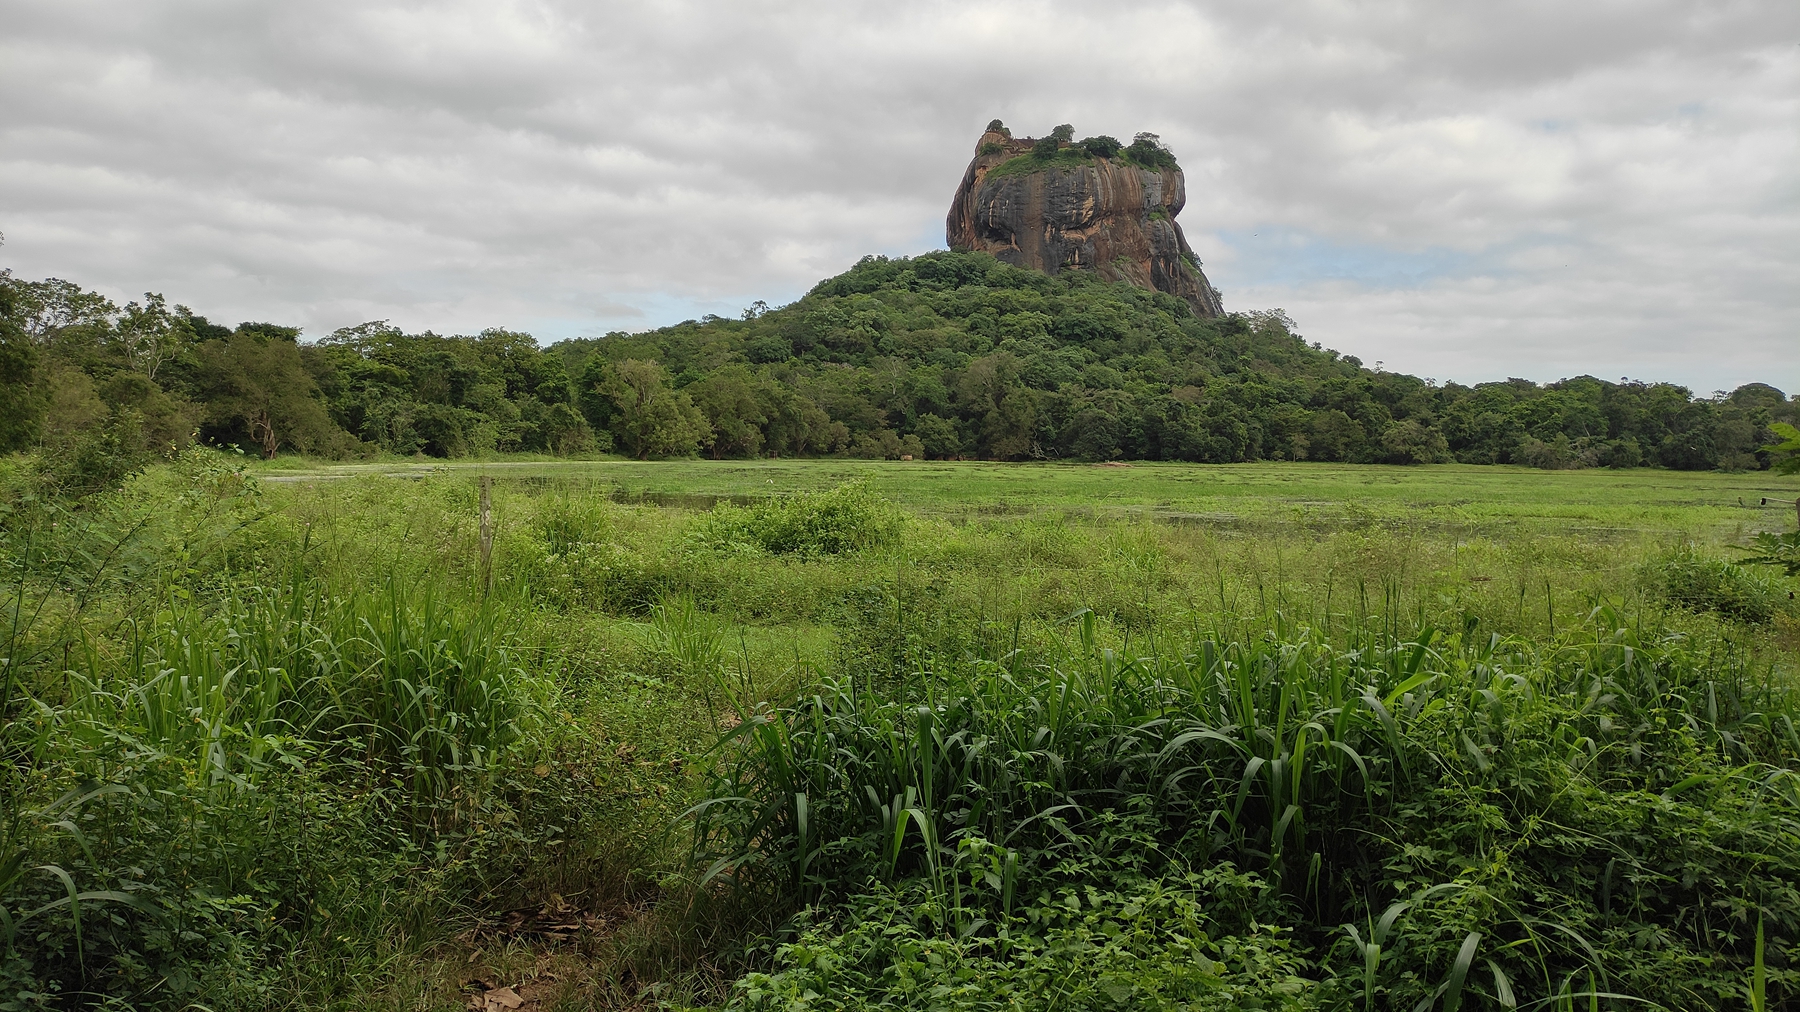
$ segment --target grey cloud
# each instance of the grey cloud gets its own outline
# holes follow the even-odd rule
[[[0,228],[9,238],[0,261],[31,277],[57,273],[125,295],[153,288],[219,317],[292,319],[316,334],[367,318],[456,332],[536,320],[542,338],[658,323],[792,297],[868,252],[910,253],[941,244],[941,218],[981,125],[996,114],[1025,134],[1072,121],[1080,134],[1155,130],[1182,156],[1191,191],[1183,221],[1232,308],[1286,307],[1313,337],[1389,367],[1466,380],[1588,371],[1684,380],[1704,390],[1755,377],[1800,388],[1788,343],[1798,314],[1800,9],[1789,3],[1254,3],[657,3],[23,2],[0,2],[9,31],[0,44]],[[1346,278],[1297,264],[1276,271],[1241,238],[1265,230],[1311,237],[1377,260],[1452,250],[1469,268],[1412,282],[1401,271]]]

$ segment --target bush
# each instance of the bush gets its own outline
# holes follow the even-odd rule
[[[703,519],[696,533],[698,542],[711,548],[760,551],[776,554],[837,554],[891,544],[901,525],[899,510],[859,482],[850,482],[821,493],[801,493],[791,497],[772,499],[744,509],[724,502]]]
[[[697,816],[697,858],[779,910],[808,907],[794,941],[774,951],[775,972],[743,979],[739,1007],[828,1007],[1039,1008],[1014,996],[1055,992],[1062,1008],[1437,1008],[1546,1008],[1582,988],[1647,996],[1680,1011],[1733,1007],[1748,972],[1756,923],[1766,920],[1785,995],[1796,923],[1800,843],[1786,827],[1800,809],[1792,788],[1791,689],[1755,685],[1744,657],[1722,658],[1711,641],[1640,627],[1604,607],[1550,644],[1464,632],[1347,630],[1330,640],[1285,618],[1228,619],[1217,629],[1124,652],[1102,644],[1090,611],[1062,642],[984,657],[932,655],[917,678],[896,684],[864,672],[797,692],[788,707],[741,712]]]
[[[102,425],[73,434],[44,456],[42,477],[45,485],[55,492],[73,496],[87,495],[119,486],[124,480],[151,462],[153,457],[144,447],[141,414],[132,408],[124,408],[110,413]]]
[[[1078,146],[1091,156],[1102,158],[1110,158],[1115,156],[1123,149],[1123,144],[1115,138],[1105,135],[1083,139]]]
[[[1312,983],[1298,975],[1309,968],[1291,948],[1290,933],[1254,924],[1252,898],[1263,886],[1257,877],[1225,865],[1198,872],[1166,872],[1154,878],[1128,873],[1105,889],[1070,883],[1040,895],[1009,925],[1015,932],[997,937],[946,937],[935,922],[949,912],[917,881],[855,897],[842,918],[810,910],[799,917],[800,936],[776,951],[776,973],[752,973],[737,981],[733,1009],[872,1008],[896,999],[911,1007],[951,1010],[1035,1007],[1046,992],[1061,996],[1057,1007],[1079,1010],[1113,1008],[1219,1010],[1266,1007],[1267,996],[1276,996],[1275,1008],[1299,1008]],[[809,1005],[808,993],[824,999]]]
[[[1132,143],[1122,153],[1127,160],[1142,167],[1152,169],[1166,169],[1179,171],[1179,166],[1172,152],[1163,146],[1156,135],[1148,133],[1138,133]]]
[[[1736,621],[1759,624],[1771,621],[1784,608],[1786,596],[1777,579],[1735,563],[1703,556],[1685,545],[1646,563],[1641,573],[1653,591],[1668,603],[1695,612],[1711,612]]]
[[[448,607],[395,585],[385,595],[338,599],[307,590],[270,591],[224,602],[213,612],[179,602],[155,615],[116,659],[92,647],[74,655],[67,703],[35,702],[7,731],[61,779],[35,778],[33,796],[9,820],[0,850],[0,1003],[79,990],[129,1006],[171,998],[179,1008],[210,993],[258,988],[275,960],[307,939],[357,933],[435,904],[463,852],[495,843],[488,815],[522,821],[494,800],[494,785],[521,756],[553,696],[550,683],[517,667],[515,649],[495,610]]]

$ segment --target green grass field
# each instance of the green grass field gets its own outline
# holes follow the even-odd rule
[[[899,1008],[1788,1008],[1800,993],[1788,949],[1800,932],[1800,618],[1781,570],[1735,563],[1754,533],[1792,530],[1800,479],[1747,474],[1294,464],[1103,466],[817,460],[250,464],[197,450],[79,503],[34,499],[27,469],[4,470],[6,837],[0,841],[1,1003],[189,1008],[500,1008]]]
[[[1800,496],[1800,479],[1757,472],[1737,474],[1639,469],[1551,471],[1500,466],[1441,465],[1400,468],[1376,465],[1290,464],[1197,465],[1155,462],[1111,465],[807,460],[530,462],[328,465],[281,461],[257,470],[275,480],[290,481],[381,475],[396,477],[458,473],[493,474],[498,480],[543,482],[573,488],[602,487],[631,495],[745,497],[819,490],[858,478],[912,510],[953,515],[1007,507],[1146,515],[1170,520],[1356,522],[1367,516],[1448,526],[1526,524],[1540,527],[1727,539],[1778,526],[1785,518],[1779,505],[1757,506],[1759,498]]]

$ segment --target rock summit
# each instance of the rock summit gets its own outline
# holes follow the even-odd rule
[[[1054,274],[1071,269],[1090,270],[1111,281],[1122,280],[1184,299],[1198,317],[1223,315],[1219,293],[1209,283],[1175,219],[1185,204],[1184,176],[1172,156],[1153,134],[1139,133],[1129,146],[1107,136],[1073,142],[1071,128],[1063,125],[1046,138],[1016,138],[996,119],[982,135],[947,216],[947,240],[952,249],[987,251],[1006,263]]]

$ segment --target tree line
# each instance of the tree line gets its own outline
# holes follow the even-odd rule
[[[1070,271],[1053,278],[976,253],[938,252],[910,258],[869,257],[782,309],[756,304],[738,319],[708,317],[650,331],[539,345],[529,334],[493,328],[468,337],[405,332],[382,321],[346,328],[308,342],[298,328],[250,321],[228,328],[154,293],[121,306],[65,280],[25,281],[0,270],[0,452],[42,449],[45,462],[92,481],[196,440],[271,457],[282,451],[341,458],[386,454],[458,457],[511,452],[733,457],[818,456],[1082,460],[1433,462],[1508,463],[1544,468],[1659,466],[1678,469],[1767,468],[1773,423],[1800,421],[1800,401],[1760,382],[1707,398],[1674,384],[1576,378],[1543,385],[1520,379],[1466,386],[1382,371],[1305,340],[1280,310],[1198,320],[1178,298]]]

